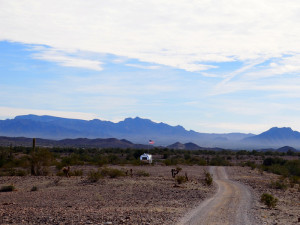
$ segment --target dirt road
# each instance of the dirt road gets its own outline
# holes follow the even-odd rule
[[[204,225],[245,225],[256,224],[253,219],[250,213],[252,197],[251,198],[251,193],[246,186],[234,181],[230,180],[227,175],[225,167],[211,167],[210,171],[213,175],[214,180],[217,184],[218,188],[217,192],[212,198],[208,199],[202,203],[195,209],[188,214],[180,221],[178,225],[195,225],[199,224]]]

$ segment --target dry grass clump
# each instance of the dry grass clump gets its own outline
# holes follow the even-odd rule
[[[15,189],[14,185],[6,185],[8,186],[3,186],[0,188],[0,192],[11,192],[15,190]]]
[[[147,172],[142,170],[140,170],[136,172],[136,175],[140,177],[148,177],[151,175]]]
[[[175,179],[178,184],[182,184],[186,182],[187,182],[187,180],[186,176],[178,176],[180,175],[176,176],[176,178]]]
[[[211,174],[209,172],[205,172],[205,180],[204,178],[205,183],[209,186],[211,186],[213,182],[213,178]]]
[[[270,194],[266,193],[265,193],[261,195],[261,202],[263,203],[270,208],[275,208],[278,201],[279,200]]]
[[[38,187],[37,186],[33,186],[30,191],[33,192],[33,191],[37,191],[38,189]]]
[[[103,168],[100,172],[102,176],[106,177],[105,176],[112,178],[120,177],[121,176],[125,176],[125,172],[121,170],[113,168]]]
[[[92,182],[96,182],[101,178],[103,178],[103,175],[102,175],[100,170],[97,171],[93,170],[89,172],[87,177],[88,181]]]

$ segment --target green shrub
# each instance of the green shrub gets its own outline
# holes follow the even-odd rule
[[[96,182],[103,177],[103,176],[99,170],[97,171],[93,171],[95,170],[91,171],[88,173],[88,180],[91,182]]]
[[[125,176],[125,174],[122,170],[111,168],[103,168],[100,173],[101,173],[102,176],[107,176],[111,178],[115,178],[121,176]]]
[[[278,201],[279,200],[271,195],[271,194],[265,193],[261,195],[261,202],[265,204],[267,207],[271,208],[275,208]]]
[[[136,172],[137,177],[138,176],[148,177],[151,175],[147,172],[142,170],[140,170]]]
[[[213,182],[213,178],[211,174],[209,172],[205,172],[205,183],[209,186],[211,186]]]
[[[59,171],[55,174],[58,176],[65,176],[65,173],[64,172],[60,170],[61,171]]]
[[[15,190],[15,187],[13,185],[9,185],[7,186],[3,186],[0,188],[0,192],[11,192]]]
[[[290,186],[293,187],[294,187],[295,184],[300,184],[300,178],[297,176],[292,176],[289,178]]]
[[[253,170],[258,166],[254,163],[256,162],[251,161],[247,161],[246,163],[245,161],[245,165],[249,167]]]
[[[187,182],[187,180],[185,176],[176,176],[176,178],[175,179],[178,184],[181,184]]]
[[[272,181],[270,186],[272,187],[270,188],[279,189],[285,190],[287,189],[287,185],[285,184],[283,180],[276,180],[278,181],[273,182],[275,181]]]
[[[230,166],[230,162],[225,159],[224,157],[216,156],[217,157],[213,157],[210,161],[210,165],[215,166]]]
[[[33,186],[31,189],[31,191],[37,191],[38,190],[37,186]]]
[[[82,176],[83,174],[83,170],[73,170],[75,171],[71,171],[69,172],[70,176]]]

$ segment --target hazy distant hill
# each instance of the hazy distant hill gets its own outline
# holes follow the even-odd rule
[[[67,139],[74,139],[81,138],[77,141],[83,140],[82,138],[95,139],[106,139],[110,138],[125,139],[133,143],[143,144],[148,145],[149,139],[154,140],[156,146],[167,146],[178,141],[177,146],[174,146],[175,149],[196,149],[200,146],[204,148],[243,149],[264,149],[271,148],[276,149],[285,146],[290,146],[300,150],[300,133],[289,128],[279,128],[275,127],[258,135],[238,133],[218,134],[199,133],[191,130],[189,131],[180,126],[173,126],[163,123],[156,123],[148,119],[143,119],[138,117],[134,118],[128,118],[121,122],[115,123],[109,121],[93,120],[88,121],[76,119],[71,119],[49,116],[24,115],[26,116],[18,116],[14,119],[0,120],[0,136],[38,138],[58,140]]]
[[[14,119],[0,120],[0,135],[14,137],[18,136],[29,137],[34,137],[59,140],[70,138],[88,138],[92,139],[99,138],[109,138],[126,139],[134,143],[147,144],[149,139],[155,140],[155,144],[162,145],[169,145],[175,142],[192,142],[201,146],[208,147],[224,146],[225,147],[233,147],[233,143],[247,137],[253,136],[253,134],[232,133],[228,134],[215,134],[199,133],[191,130],[189,131],[185,130],[182,126],[173,126],[163,123],[156,123],[148,119],[143,119],[138,117],[134,118],[128,118],[121,122],[115,123],[109,121],[93,120],[88,121],[84,120],[60,118],[61,117],[46,116],[26,115],[24,116],[18,116]]]
[[[135,144],[123,139],[124,140],[114,139],[116,138],[100,139],[93,139],[81,138],[73,139],[53,140],[43,139],[37,138],[36,140],[36,144],[37,146],[48,147],[71,147],[80,148],[78,147],[85,148],[117,148],[146,149],[151,148],[151,146],[145,145]],[[18,146],[31,147],[32,145],[32,138],[18,137],[0,137],[0,146],[7,146],[11,145],[14,146]]]
[[[300,133],[296,131],[293,131],[291,128],[285,127],[282,128],[274,127],[267,131],[262,133],[261,134],[246,138],[241,141],[244,145],[251,146],[255,148],[260,147],[279,148],[283,146],[291,146],[295,148],[300,148]]]
[[[195,144],[190,142],[188,143],[183,144],[179,142],[177,142],[175,143],[171,145],[170,145],[166,147],[170,149],[183,150],[205,150],[218,151],[223,150],[225,149],[219,148],[217,148],[201,147]]]

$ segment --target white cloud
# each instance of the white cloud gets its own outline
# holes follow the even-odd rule
[[[297,10],[300,6],[300,1],[247,0],[235,1],[210,1],[180,0],[176,1],[166,0],[136,1],[114,0],[109,1],[83,0],[54,0],[50,1],[44,0],[36,1],[32,0],[16,1],[0,0],[0,40],[8,40],[26,43],[43,44],[59,49],[76,49],[84,51],[107,53],[130,58],[135,58],[141,61],[165,65],[192,71],[204,70],[211,67],[208,62],[228,62],[236,60],[245,61],[276,57],[285,54],[300,53],[299,38],[300,34],[299,23],[300,16]],[[72,66],[79,64],[88,64],[88,68],[101,68],[97,62],[83,61],[75,61],[61,57],[48,57],[48,59],[61,62],[63,65]],[[202,65],[204,61],[206,65]]]
[[[125,64],[126,66],[138,68],[143,69],[150,69],[151,70],[158,69],[161,67],[159,66],[155,66],[151,65],[153,66],[148,66],[137,64],[132,64],[128,63],[130,64]]]
[[[68,67],[73,67],[84,68],[99,71],[103,70],[102,66],[101,68],[102,62],[95,60],[86,59],[80,58],[77,56],[68,56],[66,50],[64,51],[56,49],[52,49],[40,47],[36,47],[32,49],[36,51],[38,50],[38,53],[36,53],[32,54],[32,57],[36,59],[54,62],[58,63],[60,65]]]

